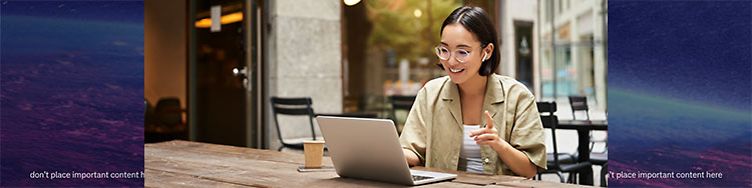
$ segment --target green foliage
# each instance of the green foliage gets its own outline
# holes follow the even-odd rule
[[[381,51],[389,49],[394,49],[397,53],[397,59],[413,59],[421,57],[433,57],[433,47],[438,44],[440,39],[439,32],[441,24],[446,17],[455,9],[461,6],[462,2],[457,0],[369,0],[365,1],[368,13],[368,19],[372,22],[374,27],[368,40],[368,45]],[[416,10],[420,11],[420,16],[416,16]]]

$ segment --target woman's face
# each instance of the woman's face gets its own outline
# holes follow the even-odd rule
[[[453,83],[457,84],[461,84],[476,76],[480,77],[478,72],[482,64],[482,59],[485,53],[487,58],[490,58],[491,54],[491,50],[481,48],[481,44],[471,32],[466,29],[461,24],[453,23],[444,27],[441,37],[441,43],[439,46],[439,53],[448,53],[450,57],[446,60],[440,59],[440,62],[443,66],[445,71],[449,76]]]

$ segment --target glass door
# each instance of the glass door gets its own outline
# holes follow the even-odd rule
[[[190,10],[190,26],[189,69],[189,122],[191,129],[191,139],[195,141],[239,146],[258,147],[258,141],[257,105],[258,81],[256,67],[258,63],[256,49],[257,44],[255,19],[257,15],[255,1],[233,0],[198,0],[192,2]]]

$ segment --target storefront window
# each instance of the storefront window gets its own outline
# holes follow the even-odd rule
[[[439,30],[444,18],[457,8],[463,5],[463,1],[451,0],[405,1],[369,0],[350,6],[344,6],[344,13],[345,53],[344,93],[345,98],[344,107],[344,112],[369,112],[376,113],[381,117],[390,117],[391,107],[389,96],[414,96],[427,81],[445,75],[436,65],[438,60],[433,53],[433,47],[439,43]]]
[[[567,9],[557,11],[556,7],[562,7],[562,1],[543,0],[539,7],[540,27],[540,34],[541,38],[540,49],[542,53],[540,57],[540,76],[541,100],[554,101],[561,103],[568,103],[567,96],[586,96],[591,105],[605,111],[606,71],[607,59],[605,55],[605,24],[606,16],[603,1],[573,1],[566,5]]]

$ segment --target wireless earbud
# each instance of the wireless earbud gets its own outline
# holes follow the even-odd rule
[[[482,61],[485,61],[487,57],[488,53],[486,52],[484,52],[484,56],[482,57]]]

